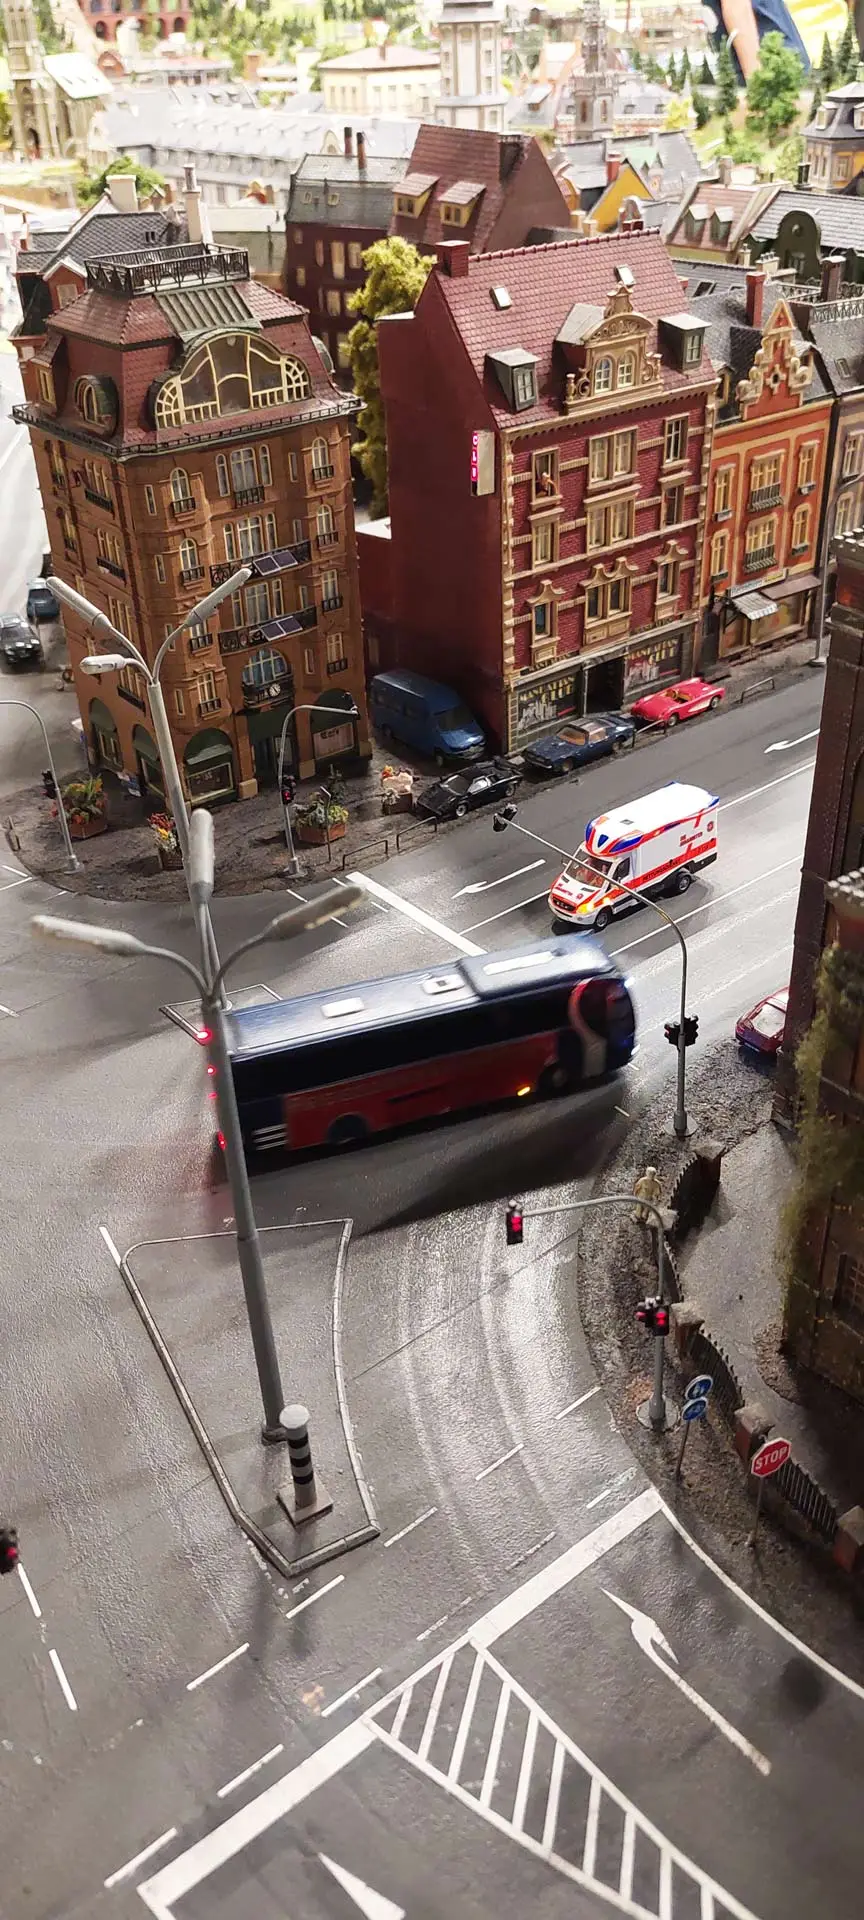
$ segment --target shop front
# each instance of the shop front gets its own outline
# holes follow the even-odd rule
[[[664,685],[681,676],[685,650],[685,630],[679,627],[672,632],[643,638],[633,636],[625,648],[619,642],[614,649],[585,651],[565,665],[559,661],[551,667],[535,673],[521,675],[509,691],[507,751],[518,751],[533,739],[573,718],[616,709],[648,688]]]
[[[673,631],[651,639],[640,640],[638,636],[632,641],[626,657],[625,668],[624,693],[627,700],[635,699],[648,690],[652,690],[681,678],[684,670],[684,629],[678,628]]]
[[[719,658],[724,659],[751,649],[761,650],[794,638],[809,629],[813,594],[819,585],[818,575],[810,573],[796,575],[762,586],[733,589],[721,611],[719,627]]]
[[[166,806],[165,783],[156,742],[146,728],[139,724],[133,730],[132,740],[135,755],[140,793],[145,806],[151,811],[164,811]]]
[[[206,729],[197,734],[189,741],[184,754],[185,783],[191,803],[208,804],[217,799],[233,799],[236,795],[236,784],[233,747],[230,739],[222,730]]]
[[[356,708],[353,696],[344,689],[334,689],[321,695],[311,709],[308,716],[312,749],[316,771],[320,771],[334,762],[358,755],[359,749]],[[344,721],[338,717],[343,711],[345,715]]]

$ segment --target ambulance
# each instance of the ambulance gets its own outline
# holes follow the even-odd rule
[[[700,787],[673,782],[654,792],[594,819],[586,828],[584,841],[555,881],[549,895],[549,905],[556,921],[568,923],[578,930],[592,928],[602,931],[614,916],[640,904],[627,889],[636,888],[649,895],[687,892],[695,874],[717,859],[718,798]]]

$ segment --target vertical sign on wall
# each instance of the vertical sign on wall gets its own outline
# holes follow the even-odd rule
[[[471,434],[471,491],[474,496],[491,495],[495,489],[495,436],[490,430],[477,430]]]

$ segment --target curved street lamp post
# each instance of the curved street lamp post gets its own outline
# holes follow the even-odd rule
[[[81,864],[74,851],[64,804],[62,798],[56,770],[45,724],[37,709],[28,702],[4,699],[0,701],[0,706],[24,708],[33,714],[42,732],[46,755],[57,798],[59,824],[64,840],[70,870],[77,871]]]

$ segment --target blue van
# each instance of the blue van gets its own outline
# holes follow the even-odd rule
[[[486,749],[485,737],[481,728],[453,689],[410,670],[394,670],[379,673],[372,679],[369,691],[369,714],[372,727],[383,739],[391,739],[432,757],[440,764],[446,761],[470,761],[481,757]]]

